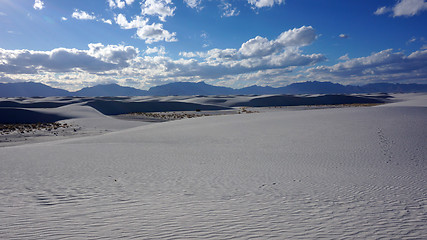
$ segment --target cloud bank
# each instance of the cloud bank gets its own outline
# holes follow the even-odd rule
[[[97,44],[89,44],[89,50],[84,50],[61,48],[57,48],[50,51],[16,50],[10,50],[0,49],[0,72],[8,74],[33,74],[45,72],[62,72],[83,71],[93,73],[103,72],[116,69],[121,69],[129,66],[128,60],[135,58],[138,53],[137,49],[131,46],[115,45],[111,45],[105,46],[99,43]]]
[[[427,50],[420,50],[407,54],[389,49],[377,52],[365,57],[351,58],[347,54],[339,58],[340,62],[331,66],[319,65],[327,59],[322,53],[304,53],[304,47],[312,44],[317,38],[314,28],[310,26],[303,26],[299,28],[290,29],[283,32],[273,39],[257,36],[246,41],[236,48],[214,48],[206,51],[196,52],[180,52],[180,58],[174,59],[169,57],[164,46],[148,47],[141,51],[135,47],[122,45],[104,45],[100,43],[89,44],[86,50],[63,48],[56,48],[49,51],[17,50],[0,49],[0,79],[9,79],[29,80],[50,83],[58,87],[71,86],[92,85],[99,82],[114,81],[124,84],[132,83],[136,87],[152,86],[161,83],[176,81],[198,81],[202,80],[228,86],[248,86],[244,83],[265,84],[279,86],[293,81],[312,80],[323,80],[356,83],[364,83],[384,81],[393,82],[413,81],[418,82],[427,80]],[[124,29],[131,29],[144,30],[149,26],[148,19],[138,16],[128,21],[124,15],[118,14],[115,20]]]
[[[304,26],[283,32],[277,38],[272,40],[259,36],[251,39],[241,44],[240,48],[212,49],[205,52],[195,52],[181,53],[182,59],[173,59],[167,56],[165,47],[152,47],[140,52],[137,48],[130,46],[117,45],[89,44],[89,50],[58,48],[48,51],[14,50],[0,49],[0,74],[5,74],[9,77],[27,75],[39,78],[60,73],[67,75],[85,74],[84,79],[94,78],[93,75],[100,76],[107,76],[119,79],[128,79],[150,81],[175,80],[179,79],[186,80],[198,80],[228,78],[242,74],[249,74],[261,71],[268,72],[276,69],[289,72],[298,67],[309,66],[325,60],[323,54],[303,54],[301,48],[310,44],[316,39],[315,30],[310,26]],[[123,29],[146,29],[148,20],[139,16],[128,22],[123,15],[118,15],[116,21]]]
[[[340,60],[346,60],[331,66],[320,66],[309,69],[310,76],[318,78],[321,77],[329,79],[353,80],[372,81],[379,81],[383,80],[399,82],[400,81],[408,81],[420,79],[423,80],[427,79],[427,50],[421,50],[415,51],[408,55],[406,55],[401,52],[394,52],[393,49],[387,49],[370,55],[371,56],[349,59],[347,54]]]

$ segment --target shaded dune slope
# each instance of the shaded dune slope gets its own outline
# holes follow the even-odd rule
[[[169,101],[171,102],[160,102],[156,101],[142,102],[131,102],[111,101],[94,100],[85,104],[94,108],[104,114],[109,115],[116,115],[129,113],[136,112],[154,112],[177,111],[185,111],[208,110],[225,110],[230,108],[217,106],[196,104],[191,103],[177,102]]]
[[[65,102],[41,102],[27,103],[23,103],[12,101],[0,101],[0,108],[57,108],[63,106],[69,105],[71,103]]]
[[[267,106],[291,106],[314,105],[328,105],[349,104],[353,104],[357,103],[361,104],[372,103],[384,103],[384,101],[376,98],[363,97],[343,95],[327,95],[310,97],[304,96],[282,95],[273,96],[254,98],[247,102],[242,102],[236,103],[232,106],[264,107]]]
[[[0,108],[0,124],[19,124],[42,123],[49,123],[67,119],[67,117],[56,114],[51,114],[28,110],[26,109],[4,108]]]

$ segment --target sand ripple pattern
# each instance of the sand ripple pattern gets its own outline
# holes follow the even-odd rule
[[[3,148],[0,153],[0,239],[267,239],[421,239],[427,235],[427,193],[425,129],[412,129],[423,125],[426,114],[418,111],[405,111],[407,119],[401,119],[401,110],[384,110],[348,109],[296,112],[282,112],[234,116],[223,116],[164,123],[116,133],[65,142]],[[389,122],[378,121],[385,114]]]

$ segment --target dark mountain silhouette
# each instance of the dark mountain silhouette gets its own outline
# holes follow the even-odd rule
[[[250,94],[255,94],[259,95],[268,94],[279,94],[283,93],[281,89],[279,88],[275,88],[268,86],[264,87],[255,85],[247,87],[241,89],[237,89],[235,90],[237,94],[247,95]]]
[[[339,94],[362,93],[375,93],[379,92],[392,93],[427,92],[427,84],[407,84],[381,83],[369,84],[362,86],[342,85],[337,83],[312,81],[314,82],[308,82],[294,83],[287,86],[278,88],[257,86],[256,85],[240,89],[234,89],[226,87],[214,86],[201,82],[197,83],[187,82],[176,82],[150,88],[148,91],[136,89],[131,87],[124,87],[116,84],[100,85],[84,88],[76,92],[69,92],[65,90],[53,88],[40,83],[27,82],[19,83],[0,83],[0,97],[34,97],[38,96],[42,97],[51,96],[142,96],[149,95],[158,96],[181,95],[243,95],[254,94],[258,95],[269,94]]]
[[[209,85],[203,82],[196,83],[188,82],[176,82],[163,85],[150,88],[147,95],[163,96],[178,95],[227,95],[236,94],[235,89],[230,88],[226,87],[222,87]]]
[[[360,87],[354,86],[345,86],[340,84],[328,82],[320,82],[315,81],[311,82],[306,82],[294,83],[284,87],[279,88],[281,91],[281,93],[290,94],[335,94],[340,93],[344,94],[349,93],[354,93],[361,92]]]
[[[19,83],[0,83],[0,97],[35,97],[40,96],[38,97],[59,96],[67,96],[72,95],[68,91],[61,89],[53,88],[49,86],[40,83],[30,82],[21,82]]]
[[[91,87],[87,87],[80,90],[71,94],[75,96],[87,96],[91,97],[100,96],[140,96],[147,95],[147,91],[143,90],[136,89],[131,87],[126,87],[115,84],[108,84],[104,85],[98,85]]]
[[[364,93],[375,92],[381,92],[392,93],[390,92],[398,93],[419,92],[427,92],[427,84],[403,84],[383,83],[372,83],[374,84],[369,84],[362,86],[362,88]]]

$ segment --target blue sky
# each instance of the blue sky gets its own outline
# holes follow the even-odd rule
[[[32,81],[70,90],[74,90],[98,84],[113,83],[144,89],[157,85],[178,81],[204,82],[215,85],[239,88],[256,84],[276,87],[303,81],[329,81],[338,83],[359,85],[381,82],[410,83],[427,83],[427,1],[421,0],[209,0],[0,0],[0,82],[13,82]]]

